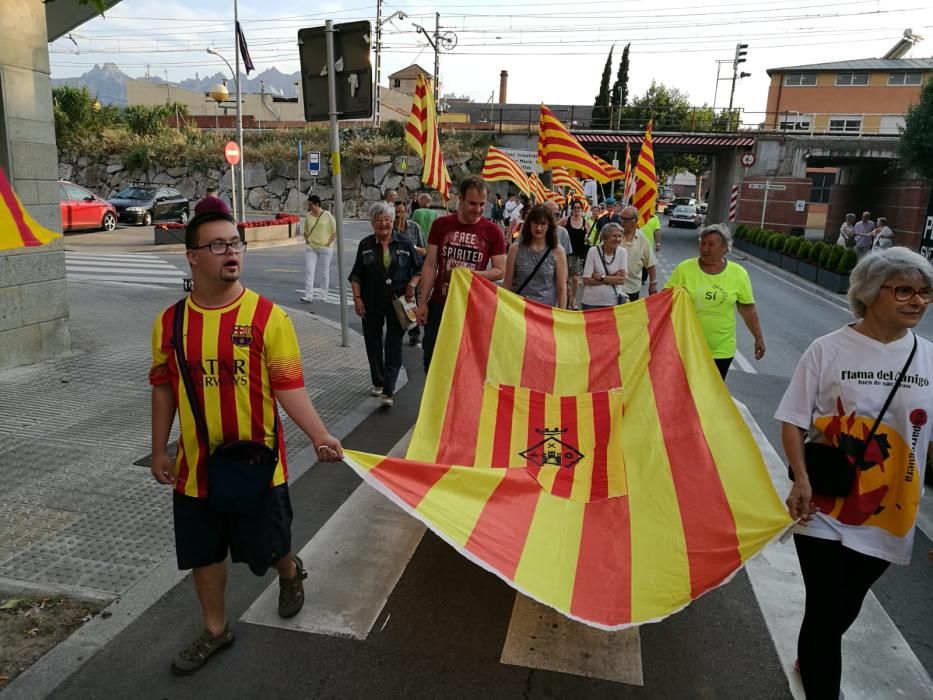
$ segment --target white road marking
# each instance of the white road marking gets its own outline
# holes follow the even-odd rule
[[[66,278],[74,280],[123,283],[176,284],[187,278],[187,272],[151,254],[140,253],[134,254],[79,253],[66,251]]]
[[[179,270],[170,266],[166,267],[148,267],[110,266],[88,265],[83,264],[77,265],[67,264],[66,269],[67,273],[72,271],[82,273],[92,272],[103,273],[106,275],[117,273],[127,273],[136,272],[145,273],[153,275],[182,277],[186,276]]]
[[[365,483],[359,486],[347,500],[298,554],[309,573],[304,586],[309,595],[300,613],[285,621],[277,615],[278,581],[271,584],[240,618],[245,622],[311,633],[359,639],[367,638],[423,536],[426,528]],[[404,456],[411,435],[411,430],[389,453],[394,456]]]
[[[933,697],[933,681],[873,593],[869,592],[859,617],[843,639],[843,674],[842,689],[847,700],[902,697],[907,698]],[[797,637],[804,610],[805,592],[793,543],[789,541],[785,544],[772,544],[757,557],[746,563],[746,569],[765,621],[773,640],[794,697],[803,700],[804,695],[798,674],[794,671]],[[789,490],[786,466],[745,406],[735,401],[758,444],[776,489],[783,499]]]
[[[603,631],[565,617],[551,608],[516,593],[512,614],[500,661],[504,664],[533,668],[640,686],[644,685],[639,628],[635,628],[614,632]]]
[[[744,356],[737,348],[734,357],[735,362],[743,372],[756,375],[757,371],[754,367]]]
[[[159,284],[163,285],[168,284],[175,284],[181,282],[183,277],[172,278],[162,277],[132,276],[108,275],[104,276],[98,275],[94,275],[76,274],[74,275],[68,274],[67,279],[86,281],[117,282]]]

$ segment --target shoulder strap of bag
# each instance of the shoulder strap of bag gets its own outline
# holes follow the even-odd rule
[[[185,310],[187,297],[176,303],[174,316],[172,344],[175,351],[179,374],[184,384],[186,393],[198,433],[206,449],[210,444],[208,431],[205,417],[197,397],[192,376],[185,355],[183,335]],[[278,443],[279,421],[277,404],[274,404],[274,440],[273,451],[275,460],[278,461]]]
[[[323,217],[326,212],[322,212],[316,219],[310,231],[305,233],[304,236],[306,242],[309,242],[312,234],[318,224]]]
[[[538,271],[541,266],[550,254],[552,248],[547,248],[544,255],[539,260],[531,272],[526,278],[515,293],[520,294]]]
[[[602,247],[597,244],[596,249],[602,263],[606,276],[611,276],[607,263],[603,254]],[[620,293],[616,286],[617,285],[612,285],[613,290],[618,294]],[[618,255],[618,248],[616,253]]]
[[[897,391],[898,390],[907,371],[915,355],[918,343],[915,334],[913,345],[906,362],[898,376],[883,406],[868,435],[864,441],[863,448],[859,461],[864,457],[864,452],[867,448],[876,432]]]

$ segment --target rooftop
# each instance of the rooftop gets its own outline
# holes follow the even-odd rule
[[[933,70],[933,58],[917,58],[895,59],[868,58],[854,60],[802,65],[767,69],[767,74],[779,73],[795,71],[887,71],[910,70]]]

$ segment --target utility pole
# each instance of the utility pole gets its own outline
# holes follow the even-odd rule
[[[342,185],[340,151],[340,138],[338,128],[338,115],[336,101],[336,75],[334,48],[334,26],[332,20],[326,20],[325,29],[327,64],[326,62],[328,88],[332,184],[334,191],[334,214],[336,226],[336,239],[337,253],[338,281],[341,331],[341,347],[349,347],[348,324],[348,317],[346,301],[346,279],[342,271],[344,270],[343,213]]]
[[[747,55],[748,44],[742,43],[737,43],[733,63],[733,72],[731,89],[730,93],[729,110],[730,127],[732,120],[732,111],[736,80],[745,77],[749,77],[751,73],[742,72],[740,73],[738,69],[740,64],[746,62],[745,56]]]
[[[380,102],[379,89],[381,61],[382,29],[382,8],[383,0],[377,0],[377,7],[375,29],[375,44],[374,48],[375,54],[375,74],[373,94],[373,127],[377,128],[380,122],[379,115]]]
[[[239,198],[239,212],[245,222],[246,219],[244,174],[245,162],[245,150],[243,140],[242,111],[242,104],[239,37],[236,31],[238,24],[238,1],[234,0],[235,28],[234,32],[236,93],[236,139],[240,150],[239,173],[239,182],[238,193],[233,194]]]
[[[435,109],[438,103],[439,93],[438,87],[439,71],[439,47],[440,35],[439,12],[436,12],[436,20],[434,36],[434,77],[434,97]]]

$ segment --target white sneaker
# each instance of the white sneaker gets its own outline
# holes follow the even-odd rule
[[[380,402],[381,406],[386,408],[393,407],[394,403],[393,397],[383,395]]]
[[[301,298],[300,296],[300,301],[304,303],[309,303],[313,301],[313,297],[303,296]]]
[[[378,396],[382,395],[383,389],[383,387],[379,386],[373,385],[370,392],[372,396]]]

